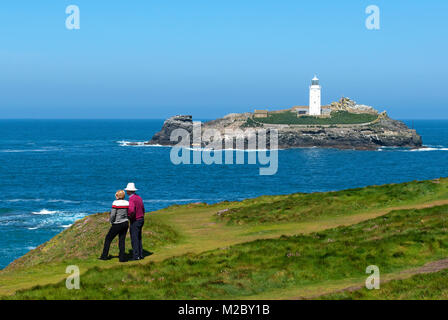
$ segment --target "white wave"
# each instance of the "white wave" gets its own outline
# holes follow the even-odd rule
[[[155,147],[163,147],[164,148],[169,147],[171,146],[167,146],[158,144],[148,144],[144,146]]]
[[[448,148],[443,146],[426,146],[424,147],[423,147],[415,149],[409,149],[397,147],[382,147],[377,150],[378,151],[390,151],[409,152],[419,152],[438,151],[448,151]]]
[[[37,248],[34,246],[29,246],[25,248],[28,250],[33,250]]]
[[[272,150],[270,149],[246,149],[230,148],[218,149],[214,150],[213,148],[199,147],[180,147],[187,150],[192,151],[230,151],[251,152],[264,152]],[[139,147],[157,147],[170,148],[174,146],[168,146],[157,144],[147,144],[147,142],[137,141],[127,141],[124,140],[120,141],[116,141],[120,146]],[[276,150],[283,150],[281,149],[272,149],[273,151]]]
[[[43,149],[6,149],[0,150],[0,152],[7,153],[18,153],[35,152],[48,152],[59,151],[62,149],[56,148],[45,148]]]
[[[61,211],[53,211],[45,209],[43,209],[38,212],[32,212],[32,214],[39,215],[49,215],[54,214],[61,213]]]
[[[61,225],[62,228],[68,228],[72,226],[72,224],[67,224],[69,225]]]
[[[147,144],[147,142],[143,141],[127,141],[124,140],[120,141],[116,141],[120,146],[139,147],[167,147],[162,145],[156,144]]]
[[[137,142],[121,140],[122,141],[115,141],[121,146],[143,146],[144,144],[144,142]]]
[[[40,227],[29,227],[26,229],[31,230],[35,230],[39,228]]]
[[[448,148],[433,148],[427,147],[429,148],[423,148],[410,150],[410,152],[418,152],[435,151],[448,151]]]
[[[5,200],[0,200],[0,201],[5,202],[40,202],[45,200],[41,199],[7,199]]]
[[[0,202],[8,202],[12,203],[19,202],[39,202],[58,203],[63,203],[67,204],[71,203],[76,204],[80,203],[80,201],[71,200],[61,199],[51,199],[47,200],[43,199],[3,199],[5,200],[0,200]]]
[[[79,201],[70,200],[60,199],[51,199],[47,201],[50,203],[61,203],[59,202],[67,204],[71,203],[76,204],[81,202]]]
[[[207,148],[197,147],[180,147],[183,148],[186,150],[193,151],[201,151],[199,152],[206,151],[215,151],[211,148]],[[220,150],[215,150],[218,151],[222,151]]]

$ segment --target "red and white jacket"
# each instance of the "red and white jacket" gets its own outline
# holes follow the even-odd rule
[[[128,216],[129,202],[125,200],[117,200],[113,202],[113,203],[110,216],[110,223],[114,224],[118,224],[129,221],[128,220]]]

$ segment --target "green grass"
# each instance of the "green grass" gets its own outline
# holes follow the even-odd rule
[[[341,226],[360,226],[368,220],[384,216],[393,210],[437,208],[448,203],[448,178],[430,181],[371,187],[327,193],[268,196],[237,202],[223,202],[211,205],[203,204],[176,205],[146,215],[144,231],[144,248],[154,253],[142,261],[120,264],[116,256],[110,261],[98,261],[104,238],[109,226],[106,214],[91,215],[79,221],[59,235],[16,261],[7,268],[0,271],[0,296],[42,298],[40,290],[28,291],[36,286],[49,293],[48,298],[81,298],[85,297],[106,298],[159,298],[163,297],[204,298],[261,298],[266,299],[295,297],[299,295],[314,296],[342,289],[365,280],[361,264],[367,261],[363,251],[350,251],[353,245],[362,245],[364,232],[357,236],[348,227],[341,233],[334,228]],[[83,289],[76,293],[66,293],[63,284],[66,278],[65,267],[71,264],[80,266]],[[403,256],[413,260],[408,266],[440,258],[445,249],[432,251],[424,245],[432,243],[426,240],[418,255],[412,250]],[[341,238],[347,232],[351,233],[347,249],[338,256],[331,253],[327,261],[331,267],[327,274],[319,269],[319,260],[333,249],[338,251]],[[401,234],[412,230],[409,240],[414,241],[420,239],[419,228],[426,225],[426,217],[423,225],[414,221],[415,229],[404,225],[399,228]],[[350,256],[357,262],[345,270],[337,265]],[[117,256],[116,243],[112,243],[112,255]],[[369,242],[369,252],[374,252],[373,242]],[[404,268],[406,263],[399,262],[396,269]],[[378,226],[365,227],[376,233]],[[399,252],[396,245],[391,242],[389,247]],[[402,259],[401,253],[397,253],[394,259]],[[26,290],[15,296],[10,296],[19,290]],[[381,238],[381,234],[373,234],[372,238]],[[295,269],[299,265],[306,274]],[[205,290],[196,289],[204,285]],[[158,277],[159,269],[163,276]],[[131,245],[127,242],[128,251]]]
[[[248,118],[245,123],[240,127],[243,128],[247,128],[262,127],[262,124],[259,123],[253,120],[255,119],[252,118]]]
[[[381,285],[379,290],[368,290],[364,288],[356,291],[351,292],[347,291],[323,296],[319,299],[332,300],[448,300],[448,270],[444,270],[438,272],[426,274],[419,274],[407,279],[401,280],[394,280]]]
[[[96,260],[101,254],[105,236],[110,228],[109,219],[109,213],[101,213],[88,216],[78,221],[72,226],[59,234],[47,242],[20,258],[16,260],[6,268],[6,271],[13,269],[29,268],[37,265],[62,262],[71,262],[91,260]],[[146,222],[147,226],[143,229],[143,242],[144,248],[156,249],[161,246],[178,241],[179,235],[173,228],[158,221],[147,215]],[[111,243],[110,256],[118,256],[118,237]],[[126,242],[126,249],[131,250],[130,236],[128,231]]]
[[[333,111],[329,118],[324,118],[312,116],[305,116],[297,117],[297,114],[295,112],[287,111],[286,112],[276,113],[269,113],[268,118],[257,118],[256,121],[261,123],[272,124],[286,124],[309,125],[325,125],[348,124],[359,124],[372,122],[378,118],[378,115],[368,114],[358,114],[352,113],[345,111]],[[247,122],[247,126],[253,126],[253,119],[251,123]]]
[[[375,210],[428,200],[448,199],[448,179],[441,179],[436,181],[430,181],[412,182],[392,185],[374,186],[327,193],[295,194],[275,197],[267,196],[243,201],[240,205],[227,211],[220,215],[220,219],[234,224],[288,222],[310,221],[320,216],[333,216],[353,214],[369,210]]]
[[[326,282],[355,278],[365,276],[365,268],[369,265],[378,265],[382,273],[389,273],[420,266],[427,262],[444,258],[448,255],[448,205],[416,210],[405,210],[395,211],[383,216],[346,227],[339,227],[308,235],[286,236],[277,239],[259,240],[197,254],[188,254],[145,265],[135,265],[112,267],[106,270],[94,267],[81,276],[81,290],[66,290],[64,281],[54,285],[39,286],[29,290],[21,291],[7,298],[18,299],[190,299],[218,299],[243,298],[271,291],[317,285],[324,287]]]

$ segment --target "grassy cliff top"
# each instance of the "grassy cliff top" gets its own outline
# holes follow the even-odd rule
[[[263,296],[268,292],[274,292],[270,298],[275,298],[275,292],[282,290],[287,292],[313,286],[320,286],[322,290],[326,290],[325,282],[351,281],[364,278],[365,268],[370,265],[378,265],[383,274],[397,274],[404,270],[421,266],[428,261],[442,259],[448,255],[448,238],[447,227],[448,205],[425,209],[394,211],[386,215],[351,226],[335,228],[307,235],[295,236],[285,236],[275,239],[254,241],[198,254],[190,254],[169,258],[161,262],[135,266],[120,266],[104,271],[98,268],[90,269],[82,278],[82,289],[69,291],[65,287],[65,282],[32,289],[17,293],[14,298],[19,299],[197,299],[221,299],[244,298]]]
[[[96,259],[100,254],[104,237],[109,227],[106,214],[91,215],[81,220],[51,240],[16,261],[0,273],[0,293],[4,298],[55,299],[115,299],[240,298],[287,298],[319,296],[365,282],[365,266],[377,263],[385,277],[393,279],[403,271],[445,258],[448,253],[447,223],[448,211],[448,178],[437,180],[362,188],[333,192],[260,197],[239,202],[224,202],[212,205],[202,204],[178,205],[147,214],[144,230],[144,246],[149,255],[142,261],[119,264],[117,258],[104,262]],[[72,264],[79,265],[81,272],[81,290],[69,290],[65,289],[66,267]],[[116,243],[112,243],[112,254],[116,255]]]
[[[347,111],[333,111],[329,118],[322,117],[310,116],[306,115],[298,117],[296,112],[286,111],[287,112],[273,113],[269,113],[267,118],[257,118],[252,120],[261,123],[269,124],[314,125],[326,125],[349,124],[359,124],[368,123],[372,122],[378,118],[378,115],[374,114],[362,113],[351,113]]]
[[[100,256],[105,236],[110,228],[109,219],[109,213],[98,213],[86,217],[77,221],[70,227],[43,244],[11,263],[5,270],[10,270],[28,268],[38,265],[51,263],[74,262],[81,260],[88,261],[94,261]],[[143,229],[143,247],[155,249],[163,245],[174,243],[178,240],[179,234],[171,227],[155,220],[148,215],[146,219],[147,226]],[[118,236],[111,244],[110,255],[118,257]],[[130,250],[131,246],[129,231],[126,238],[126,248]],[[131,256],[130,251],[127,255]]]
[[[448,199],[448,179],[440,179],[431,181],[417,181],[406,183],[377,186],[322,193],[302,193],[280,196],[268,196],[245,200],[238,205],[220,214],[219,218],[232,224],[287,222],[309,221],[321,216],[335,216],[359,213],[368,210],[379,210],[395,206],[432,200]]]

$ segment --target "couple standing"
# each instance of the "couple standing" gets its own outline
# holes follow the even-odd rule
[[[120,190],[115,194],[116,199],[113,203],[110,218],[111,227],[105,238],[103,252],[100,258],[102,260],[109,260],[109,249],[112,241],[118,234],[119,238],[119,262],[125,262],[125,241],[128,228],[130,222],[130,232],[133,256],[133,260],[139,260],[143,259],[142,237],[142,230],[144,223],[144,218],[145,208],[141,197],[135,193],[137,190],[134,183],[128,183],[128,184],[124,191]],[[129,197],[129,201],[125,201],[125,190]]]

